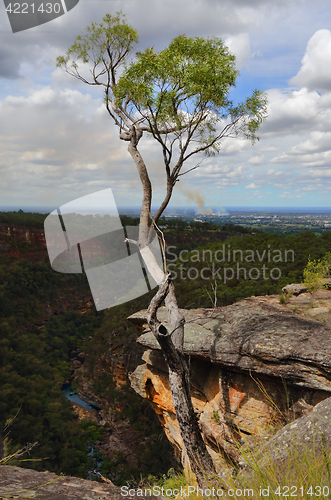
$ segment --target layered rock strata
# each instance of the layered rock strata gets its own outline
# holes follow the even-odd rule
[[[309,413],[315,405],[331,395],[331,325],[302,317],[279,305],[275,296],[261,298],[253,297],[229,306],[215,309],[182,310],[186,320],[184,350],[190,361],[192,400],[204,438],[217,469],[239,462],[238,445],[258,435],[268,436],[269,428]],[[130,377],[132,387],[142,396],[151,402],[178,457],[186,469],[188,465],[176,419],[168,382],[167,368],[158,344],[146,322],[146,311],[141,311],[128,318],[144,332],[137,341],[147,348],[142,357],[145,363],[137,367]],[[165,308],[159,308],[158,315],[160,321],[167,327]]]

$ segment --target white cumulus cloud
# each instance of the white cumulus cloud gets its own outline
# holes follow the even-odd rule
[[[257,189],[260,187],[258,186],[254,183],[252,183],[248,185],[247,184],[246,189]]]
[[[230,52],[236,56],[236,65],[237,69],[241,69],[244,64],[252,57],[251,50],[249,34],[243,33],[242,34],[231,36],[225,39],[225,44],[229,49]]]
[[[302,66],[298,73],[290,80],[290,84],[302,87],[305,87],[311,90],[331,91],[331,32],[327,29],[320,29],[310,39],[307,45],[306,51],[302,61]]]

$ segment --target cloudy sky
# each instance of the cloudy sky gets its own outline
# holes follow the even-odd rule
[[[153,45],[157,50],[163,49],[176,35],[221,37],[236,56],[240,76],[231,97],[236,100],[245,99],[256,87],[268,94],[268,118],[259,131],[260,141],[253,146],[249,141],[226,139],[219,155],[203,162],[200,168],[181,178],[172,202],[174,206],[191,204],[194,197],[203,196],[205,206],[265,206],[330,207],[331,167],[331,8],[328,0],[118,0],[81,0],[76,7],[62,17],[41,26],[13,34],[4,7],[1,1],[0,32],[0,206],[42,206],[55,207],[89,193],[111,187],[118,206],[140,204],[141,192],[138,175],[126,148],[128,144],[119,140],[117,130],[104,108],[101,88],[85,86],[56,67],[56,57],[63,54],[91,21],[100,22],[105,14],[123,10],[129,23],[139,31],[139,50]],[[141,142],[141,151],[151,174],[154,185],[153,205],[157,206],[164,194],[164,180],[161,151],[147,136]]]

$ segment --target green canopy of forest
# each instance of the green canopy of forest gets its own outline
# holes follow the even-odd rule
[[[13,237],[6,235],[2,240],[7,247],[0,255],[0,427],[9,453],[38,440],[38,444],[26,458],[38,461],[17,462],[18,465],[84,477],[93,464],[87,452],[87,445],[102,438],[103,429],[95,423],[76,420],[61,388],[70,375],[70,352],[78,347],[88,353],[95,393],[103,396],[108,389],[109,396],[117,401],[121,410],[118,418],[125,418],[147,435],[161,431],[153,415],[148,413],[143,402],[126,387],[122,392],[116,388],[110,374],[95,375],[92,368],[94,363],[101,363],[107,349],[124,357],[132,352],[141,353],[140,347],[135,343],[138,333],[126,319],[132,313],[147,306],[154,291],[129,303],[97,313],[93,305],[83,314],[84,305],[91,295],[85,274],[57,274],[50,266],[45,248],[28,242],[18,244]],[[223,306],[252,295],[278,294],[286,284],[302,281],[304,268],[309,259],[320,259],[329,251],[331,243],[331,231],[319,236],[311,232],[285,236],[262,233],[252,234],[238,233],[224,240],[200,243],[195,240],[184,244],[176,245],[176,229],[172,227],[172,244],[167,250],[170,268],[174,275],[179,304],[182,308],[211,307],[216,282],[217,305]],[[145,453],[140,470],[126,472],[128,477],[144,470],[156,474],[166,472],[169,462],[156,451],[160,444],[151,442],[151,451]],[[0,214],[0,220],[4,224],[34,229],[42,227],[44,214]],[[224,267],[236,269],[238,263],[241,269],[239,277],[235,275],[224,283]],[[261,270],[264,264],[269,270],[268,279],[254,271],[250,272],[252,268]],[[280,271],[279,279],[273,279],[269,269],[277,267]],[[103,472],[108,473],[116,464],[105,461]],[[20,246],[21,256],[10,254],[10,249]],[[125,223],[137,223],[126,218]]]

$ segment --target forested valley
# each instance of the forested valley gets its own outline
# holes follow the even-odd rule
[[[96,312],[85,274],[63,274],[53,271],[48,259],[43,232],[43,223],[46,215],[19,212],[0,213],[0,439],[4,442],[5,454],[9,455],[31,443],[38,443],[29,453],[13,461],[13,465],[50,471],[86,478],[94,469],[119,484],[150,474],[161,475],[174,465],[172,450],[152,409],[134,393],[126,379],[126,374],[139,364],[143,349],[135,341],[139,334],[126,318],[149,304],[153,291],[128,303],[102,311]],[[161,221],[168,246],[167,253],[170,269],[174,275],[179,304],[181,308],[212,307],[216,296],[218,306],[223,306],[253,295],[279,294],[285,284],[301,282],[303,270],[309,259],[320,259],[330,250],[331,232],[326,231],[320,236],[310,232],[286,236],[259,232],[253,233],[239,226],[211,227]],[[81,389],[73,367],[77,353],[83,353],[85,372],[96,398],[107,403],[109,418],[101,422],[77,417],[62,390],[64,383],[70,381],[74,389]],[[107,454],[101,444],[121,422],[131,429],[137,457],[135,465],[129,464],[123,453]],[[122,216],[123,225],[137,225],[139,220]],[[224,277],[224,266],[234,269],[233,277],[229,271],[225,282]],[[120,366],[123,372],[121,383],[115,378]],[[271,276],[269,268],[277,267],[281,272]],[[250,273],[251,267],[260,270],[259,277],[256,271]],[[269,269],[263,276],[262,265]],[[242,270],[236,275],[237,263]]]

